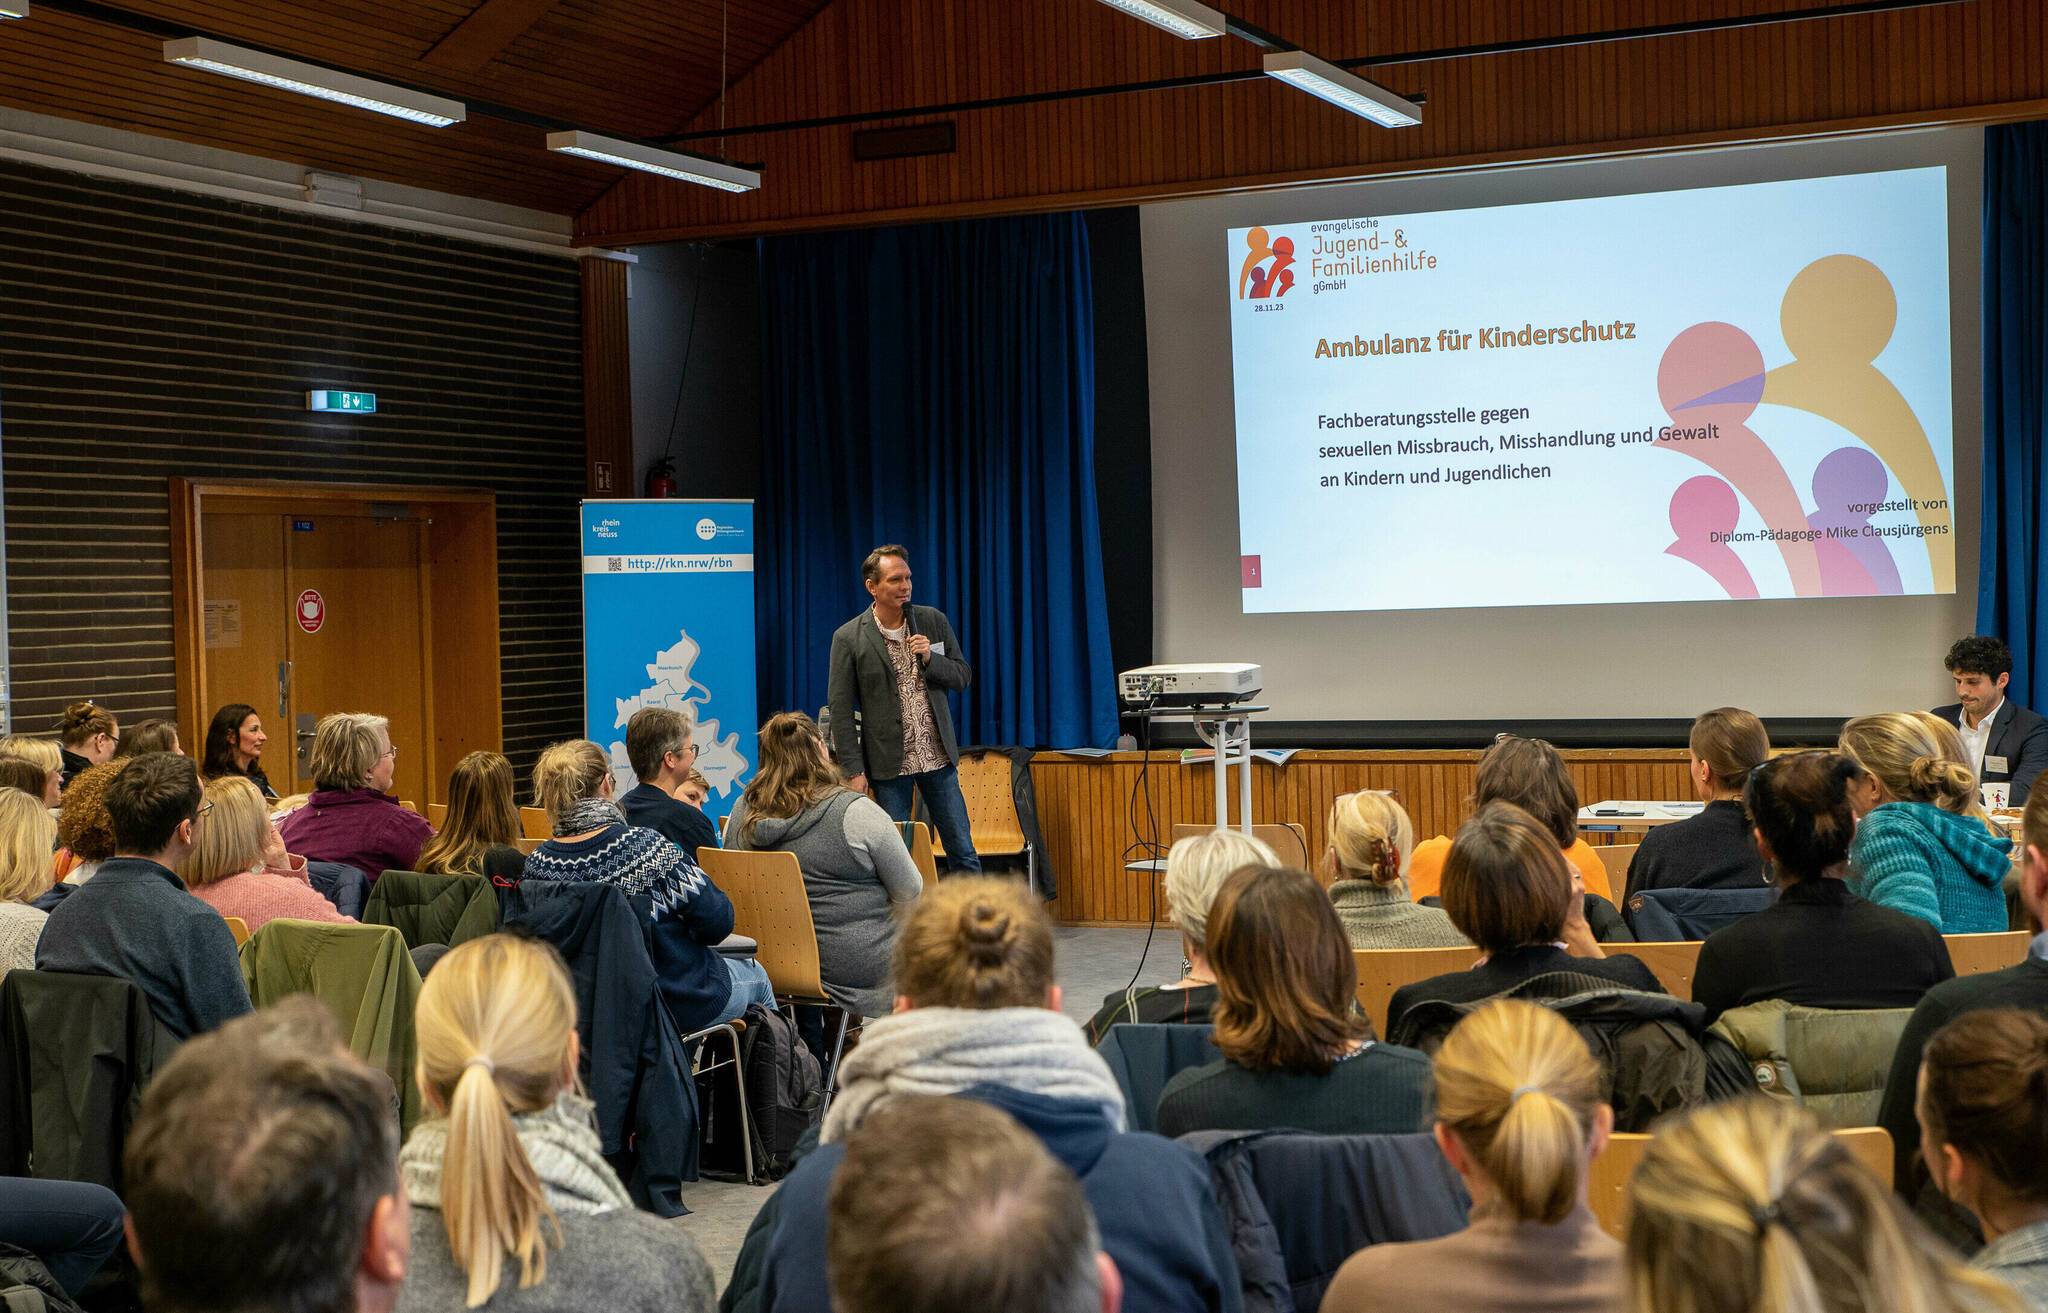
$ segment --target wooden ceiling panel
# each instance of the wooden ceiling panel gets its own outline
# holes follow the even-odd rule
[[[1428,96],[1422,127],[1385,131],[1262,76],[1213,85],[943,112],[955,122],[958,149],[947,155],[864,163],[851,158],[852,126],[811,127],[723,137],[722,154],[763,164],[764,188],[739,197],[641,175],[626,176],[579,218],[579,233],[595,243],[717,236],[1104,204],[1416,170],[1688,146],[1936,122],[1978,122],[2048,115],[2048,33],[2041,0],[1961,0],[1877,13],[1855,13],[1850,0],[1389,0],[1334,5],[1313,0],[1233,0],[1232,13],[1333,60],[1441,52],[1477,44],[1553,39],[1548,49],[1381,64],[1362,72],[1391,89]],[[1257,70],[1259,50],[1240,39],[1182,42],[1091,0],[995,4],[985,0],[837,0],[732,87],[726,123],[746,127],[1067,89]],[[1852,9],[1825,19],[1574,45],[1568,39],[1626,29],[1787,13],[1815,8]],[[686,133],[712,133],[716,116],[700,112]],[[721,139],[690,136],[698,150],[718,150]]]

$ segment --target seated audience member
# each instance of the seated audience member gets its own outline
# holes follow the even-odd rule
[[[1604,1150],[1613,1122],[1600,1067],[1574,1029],[1555,1013],[1529,1002],[1503,999],[1468,1016],[1449,1033],[1435,1058],[1436,1138],[1443,1154],[1464,1181],[1473,1201],[1471,1224],[1462,1232],[1429,1241],[1373,1245],[1344,1263],[1320,1306],[1327,1313],[1434,1307],[1465,1313],[1514,1313],[1521,1311],[1608,1313],[1619,1305],[1623,1274],[1621,1246],[1603,1232],[1588,1205],[1588,1164]]]
[[[663,835],[694,860],[698,848],[719,846],[718,830],[696,804],[683,800],[681,794],[697,757],[690,718],[673,709],[648,707],[637,711],[628,721],[626,739],[627,755],[639,782],[618,800],[629,824],[653,830]]]
[[[1955,975],[1944,939],[1924,921],[1855,897],[1839,874],[1856,828],[1848,797],[1858,766],[1838,753],[1804,752],[1774,759],[1751,773],[1743,804],[1754,821],[1754,841],[1774,873],[1779,891],[1777,903],[1709,935],[1700,951],[1693,982],[1692,1000],[1705,1006],[1709,1023],[1725,1011],[1764,1000],[1781,999],[1801,1006],[1832,1009],[1906,1008],[1915,1006],[1930,988]]]
[[[1113,1261],[1101,1251],[1095,1219],[1075,1175],[1011,1117],[972,1099],[907,1095],[877,1110],[846,1142],[845,1158],[828,1192],[827,1261],[833,1310],[848,1313],[1117,1313],[1122,1281]]]
[[[26,761],[43,771],[44,784],[40,793],[47,807],[58,808],[68,781],[61,750],[53,740],[28,736],[15,735],[0,738],[0,757]]]
[[[37,948],[37,969],[118,977],[134,983],[145,996],[159,1024],[181,1041],[251,1011],[235,942],[221,914],[186,891],[174,869],[191,853],[205,821],[201,786],[190,758],[154,754],[127,760],[104,795],[117,853],[50,914]]]
[[[1424,907],[1412,901],[1405,878],[1414,845],[1413,823],[1398,802],[1385,793],[1363,791],[1339,796],[1331,808],[1327,827],[1329,842],[1323,858],[1323,874],[1328,878],[1328,893],[1354,950],[1465,946],[1469,941],[1453,927],[1440,907]]]
[[[1870,1171],[1807,1111],[1787,1098],[1745,1097],[1708,1105],[1660,1124],[1630,1184],[1626,1254],[1628,1307],[1636,1313],[1851,1313],[1909,1309],[1932,1313],[2022,1313],[2023,1306],[2010,1289],[1991,1275],[1969,1269],[1911,1220]]]
[[[1168,917],[1180,932],[1182,956],[1189,965],[1185,977],[1170,984],[1129,989],[1109,995],[1085,1028],[1091,1043],[1100,1045],[1111,1027],[1121,1023],[1210,1025],[1217,996],[1216,978],[1207,955],[1207,927],[1210,910],[1217,893],[1229,876],[1244,866],[1279,866],[1278,858],[1266,843],[1237,829],[1218,829],[1176,840],[1168,851],[1162,885]]]
[[[114,757],[118,743],[119,731],[117,720],[111,712],[88,700],[68,705],[60,720],[58,730],[63,779],[67,787],[71,778],[90,766],[102,764]]]
[[[1945,1026],[1929,1042],[1921,1072],[1917,1108],[1925,1164],[1942,1194],[1974,1215],[1987,1242],[1971,1264],[2010,1283],[2037,1313],[2048,1309],[2048,1019],[2036,1013],[1996,1008],[1968,1013]]]
[[[66,883],[79,886],[89,881],[103,862],[115,855],[116,843],[106,803],[106,791],[128,763],[119,759],[81,772],[64,792],[58,818],[57,840],[60,845],[56,868]]]
[[[464,756],[450,776],[448,808],[439,831],[420,852],[418,869],[428,873],[479,877],[523,867],[524,860],[515,843],[521,835],[513,773],[507,758],[493,751],[475,751]]]
[[[46,894],[57,878],[54,849],[57,844],[57,824],[42,801],[15,789],[0,789],[0,973],[35,970],[35,942],[41,938],[48,914],[30,904]]]
[[[1862,899],[1924,919],[1943,933],[1998,932],[2008,928],[2002,880],[2009,867],[2010,840],[1995,835],[1978,805],[1974,774],[1951,757],[1931,725],[1912,713],[1888,713],[1851,719],[1842,729],[1839,748],[1864,771],[1851,785],[1851,802],[1859,821],[1850,851],[1851,887]]]
[[[275,800],[278,796],[262,769],[260,755],[267,741],[258,711],[245,704],[228,704],[217,711],[209,723],[203,748],[202,777],[209,779],[231,774],[245,776],[255,783],[266,798]]]
[[[603,1156],[591,1102],[577,1091],[578,1044],[576,999],[568,974],[551,948],[537,941],[498,933],[451,948],[426,979],[417,1004],[418,1083],[433,1118],[416,1126],[399,1157],[401,1181],[411,1206],[411,1267],[396,1308],[405,1313],[484,1307],[507,1312],[602,1308],[619,1313],[708,1313],[716,1298],[709,1265],[685,1231],[670,1222],[639,1211]]]
[[[1926,1176],[1920,1166],[1919,1131],[1914,1109],[1923,1052],[1932,1036],[1956,1017],[1981,1009],[2018,1009],[2048,1016],[2048,932],[2034,937],[2025,960],[2010,968],[1951,979],[1931,989],[1918,1005],[1902,1034],[1887,1081],[1878,1123],[1891,1134],[1896,1157],[1895,1187],[1910,1199],[1917,1195]],[[2022,822],[2022,842],[2017,869],[2020,896],[2035,924],[2048,924],[2048,788],[2030,794]]]
[[[56,773],[46,770],[23,758],[0,755],[0,788],[12,789],[29,795],[47,810],[54,811],[61,801],[61,791]]]
[[[710,789],[708,781],[701,771],[693,766],[689,771],[684,783],[676,792],[676,799],[702,811],[707,801]]]
[[[0,1176],[0,1242],[33,1253],[64,1292],[75,1302],[87,1283],[121,1244],[126,1211],[119,1197],[103,1186],[83,1182]],[[18,1307],[43,1308],[40,1301]]]
[[[629,826],[612,798],[611,762],[602,748],[590,740],[568,740],[550,746],[539,757],[533,774],[535,796],[549,817],[554,834],[527,857],[524,880],[607,883],[619,887],[642,917],[661,990],[675,1025],[685,1035],[740,1017],[751,1003],[773,1007],[773,991],[764,969],[755,960],[718,954],[714,947],[733,932],[734,912],[729,899],[693,861],[655,831]]]
[[[1696,794],[1706,804],[1697,815],[1646,831],[1630,863],[1626,885],[1627,895],[1653,889],[1753,889],[1770,882],[1743,809],[1743,792],[1750,773],[1770,759],[1771,749],[1765,726],[1752,712],[1724,706],[1697,717],[1689,735],[1689,771]]]
[[[1576,956],[1577,951],[1601,952],[1586,933],[1574,880],[1550,832],[1525,810],[1504,802],[1492,802],[1461,827],[1443,867],[1443,904],[1454,926],[1486,954],[1478,966],[1401,987],[1389,1003],[1388,1031],[1395,1034],[1407,1008],[1426,999],[1468,1003],[1498,995],[1537,976],[1564,971],[1594,977],[1642,992],[1665,993],[1653,972],[1637,957]],[[1567,923],[1577,915],[1580,925],[1572,930]]]
[[[1606,869],[1595,850],[1579,836],[1577,826],[1580,805],[1577,790],[1559,752],[1547,741],[1502,735],[1477,763],[1471,804],[1475,813],[1493,801],[1509,802],[1534,816],[1548,831],[1566,860],[1581,875],[1584,890],[1612,904],[1614,895]],[[1416,846],[1409,867],[1410,892],[1417,900],[1438,895],[1452,840],[1441,835]]]
[[[149,1085],[124,1151],[129,1247],[141,1272],[143,1300],[150,1313],[272,1313],[287,1309],[324,1313],[386,1313],[395,1307],[408,1267],[409,1215],[398,1174],[398,1135],[390,1080],[349,1054],[325,1005],[300,994],[182,1046]]]
[[[175,755],[184,755],[179,739],[175,722],[161,719],[149,719],[133,725],[121,735],[114,754],[116,758],[132,757],[154,752],[163,752]]]
[[[34,969],[36,946],[47,919],[45,913],[30,904],[49,890],[54,881],[55,822],[39,799],[12,789],[0,791],[0,976],[12,969]]]
[[[759,1303],[762,1313],[811,1313],[828,1308],[827,1200],[850,1137],[887,1103],[904,1096],[962,1094],[1008,1113],[1077,1176],[1101,1229],[1102,1245],[1122,1274],[1130,1309],[1215,1310],[1240,1307],[1239,1276],[1207,1170],[1196,1152],[1152,1134],[1124,1132],[1123,1094],[1076,1024],[1061,1015],[1050,920],[1020,881],[961,876],[949,879],[915,905],[897,939],[893,976],[899,995],[895,1014],[870,1023],[841,1068],[842,1088],[823,1121],[821,1147],[800,1161],[758,1218],[747,1249],[765,1247]],[[741,1271],[755,1266],[743,1251]]]
[[[273,830],[264,799],[251,780],[228,774],[204,785],[204,819],[194,846],[178,869],[192,893],[223,916],[241,917],[252,934],[274,918],[290,918],[334,923],[353,922],[304,879],[271,872],[266,866],[265,847]]]
[[[1370,1021],[1356,1009],[1356,962],[1327,894],[1303,871],[1247,866],[1226,879],[1212,907],[1207,934],[1218,988],[1213,1035],[1223,1060],[1180,1071],[1162,1089],[1157,1112],[1158,1131],[1172,1138],[1195,1131],[1287,1128],[1325,1134],[1409,1133],[1423,1129],[1428,1117],[1430,1060],[1418,1051],[1375,1042]]]
[[[2025,806],[2033,781],[2048,764],[2048,718],[2012,703],[2006,696],[2012,662],[2010,647],[1997,637],[1977,635],[1956,641],[1943,662],[1953,679],[1958,702],[1935,709],[1933,713],[1958,729],[1964,746],[1963,762],[1982,783],[2009,783],[2009,804],[2016,808]]]
[[[736,850],[789,852],[798,857],[816,933],[822,982],[830,999],[850,1015],[869,1017],[887,1015],[894,999],[888,976],[897,912],[922,894],[922,877],[894,823],[877,802],[848,789],[827,756],[824,739],[810,718],[800,712],[773,716],[759,731],[759,764],[728,822],[729,847]]]
[[[385,869],[416,869],[423,846],[434,836],[430,823],[389,796],[397,756],[385,717],[358,713],[336,713],[319,720],[309,762],[316,786],[306,804],[277,823],[288,850],[311,859],[357,867],[373,884]]]

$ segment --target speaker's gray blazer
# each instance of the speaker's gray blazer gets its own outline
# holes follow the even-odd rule
[[[841,769],[848,774],[891,780],[903,774],[904,719],[893,667],[871,608],[842,625],[834,634],[830,650],[828,697],[831,741]],[[948,761],[957,764],[958,748],[946,693],[968,688],[973,672],[961,654],[958,638],[943,611],[914,604],[905,609],[913,632],[929,637],[935,648],[923,670],[926,693],[939,739]]]

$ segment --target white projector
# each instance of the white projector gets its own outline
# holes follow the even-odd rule
[[[1190,663],[1154,665],[1125,671],[1119,677],[1121,697],[1126,704],[1166,706],[1227,706],[1249,701],[1262,691],[1262,667],[1247,663]]]

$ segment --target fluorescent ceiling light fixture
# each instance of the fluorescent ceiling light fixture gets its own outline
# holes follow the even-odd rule
[[[1266,74],[1357,115],[1389,128],[1420,125],[1421,107],[1374,84],[1302,51],[1268,53],[1262,61]]]
[[[546,141],[549,150],[736,193],[757,190],[761,185],[761,173],[686,153],[665,150],[635,142],[612,138],[579,130],[549,133]]]
[[[1214,38],[1225,34],[1228,26],[1226,16],[1216,9],[1193,0],[1100,0],[1105,4],[1186,39]]]
[[[30,16],[30,0],[0,0],[0,19],[24,19]]]
[[[460,102],[201,37],[168,40],[163,47],[166,61],[367,110],[434,127],[445,127],[465,120],[467,108]]]

